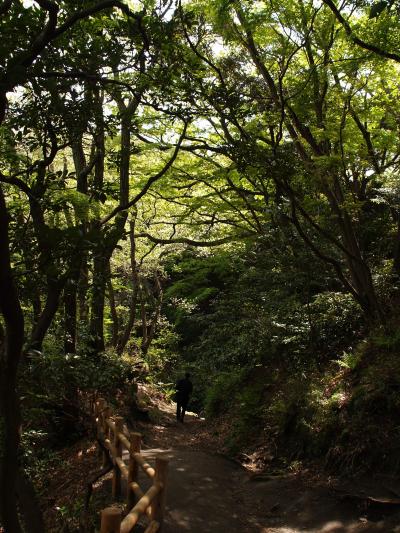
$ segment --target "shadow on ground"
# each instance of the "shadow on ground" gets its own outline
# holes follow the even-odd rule
[[[278,477],[265,475],[258,478],[250,475],[244,468],[222,456],[207,436],[206,422],[191,414],[183,425],[175,421],[173,406],[158,404],[155,417],[157,423],[140,427],[145,435],[145,442],[149,447],[144,449],[144,455],[151,460],[160,452],[170,457],[166,513],[163,533],[298,533],[302,532],[317,533],[350,533],[369,532],[400,533],[400,515],[387,512],[375,512],[361,503],[330,487],[325,480],[316,480],[309,474],[290,474]],[[141,483],[147,489],[148,483],[142,476]],[[400,507],[392,506],[396,513]]]

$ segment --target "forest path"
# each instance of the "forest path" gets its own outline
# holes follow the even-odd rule
[[[158,424],[141,428],[145,438],[146,446],[141,453],[152,462],[159,452],[168,456],[170,460],[168,480],[166,513],[163,532],[168,533],[216,533],[221,532],[237,533],[262,531],[246,513],[241,501],[241,495],[238,489],[245,481],[247,475],[241,467],[223,456],[212,452],[206,441],[205,433],[206,427],[205,422],[192,414],[186,415],[184,424],[176,421],[173,407],[165,404]],[[139,483],[147,488],[146,479],[142,476]]]
[[[354,500],[340,498],[325,478],[320,480],[308,473],[283,475],[279,477],[266,475],[260,476],[251,475],[238,464],[226,458],[216,450],[211,439],[207,439],[208,431],[206,422],[191,414],[187,415],[184,425],[175,420],[174,405],[158,405],[158,422],[141,429],[145,436],[144,455],[150,459],[160,452],[166,453],[170,458],[167,499],[164,533],[298,533],[302,532],[317,533],[400,532],[400,522],[398,514],[388,519],[362,509]]]

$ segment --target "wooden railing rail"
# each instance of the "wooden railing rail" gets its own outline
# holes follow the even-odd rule
[[[129,432],[121,417],[113,416],[111,409],[103,398],[98,398],[91,402],[90,409],[96,420],[97,437],[107,451],[114,465],[112,483],[112,494],[114,498],[119,498],[121,494],[122,479],[126,484],[126,517],[122,516],[122,510],[115,507],[106,508],[101,513],[101,533],[129,533],[143,515],[147,515],[150,521],[144,533],[161,533],[165,507],[165,498],[168,464],[168,459],[160,454],[156,456],[154,469],[141,454],[141,448],[142,434],[135,432]],[[152,486],[144,493],[138,482],[139,467],[152,481]],[[103,457],[103,465],[109,461],[106,450],[99,450]],[[122,457],[124,449],[128,450],[129,461],[127,465]]]

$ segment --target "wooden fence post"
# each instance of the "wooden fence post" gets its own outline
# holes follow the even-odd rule
[[[104,411],[103,416],[103,427],[104,437],[110,439],[110,429],[106,421],[108,419],[111,417],[112,411],[110,407],[108,406],[107,406]]]
[[[119,433],[123,433],[123,427],[124,419],[121,417],[115,417],[115,426],[113,443],[116,453],[116,457],[122,458],[122,444],[119,437]],[[118,498],[121,493],[121,472],[118,464],[114,460],[114,472],[112,482],[112,494],[113,498]]]
[[[102,421],[103,425],[102,429],[103,433],[104,439],[110,439],[110,429],[107,423],[107,419],[109,419],[111,415],[111,408],[108,406],[106,406],[103,412],[103,417]],[[109,456],[108,452],[104,451],[103,457],[103,461],[102,466],[105,467],[108,463],[108,456]]]
[[[90,413],[95,416],[95,404],[96,402],[94,393],[91,393],[90,396]]]
[[[97,439],[101,439],[104,435],[103,428],[104,411],[106,404],[106,402],[104,398],[99,398],[96,404],[97,429]],[[100,446],[98,451],[100,456],[103,456],[104,454]]]
[[[104,398],[99,398],[96,403],[96,408],[97,428],[97,437],[99,437],[102,429],[103,429],[104,410],[107,404],[107,403]]]
[[[97,402],[97,412],[98,422],[98,427],[102,428],[102,423],[104,412],[104,410],[106,406],[106,400],[103,398],[99,398]]]
[[[105,509],[101,513],[101,528],[100,533],[120,533],[120,530],[122,514],[120,509],[114,507],[110,507]]]
[[[94,392],[92,396],[93,413],[95,417],[96,416],[97,410],[97,392]]]
[[[100,407],[98,401],[94,399],[93,406],[93,413],[96,429],[96,437],[99,438],[99,423],[100,419],[99,415],[100,411]],[[101,449],[99,446],[97,452],[100,457],[101,455]]]
[[[133,482],[137,482],[138,478],[138,471],[139,467],[134,457],[134,453],[140,453],[141,449],[141,444],[142,434],[135,432],[131,432],[130,435],[129,465],[129,469],[127,487],[127,511],[129,512],[131,508],[135,505],[136,501],[135,495],[133,491],[131,490],[130,485]]]
[[[161,455],[156,457],[155,475],[154,480],[154,484],[161,484],[161,490],[154,499],[151,505],[151,520],[156,521],[160,524],[159,530],[161,533],[165,508],[166,491],[166,487],[168,466],[169,460]]]

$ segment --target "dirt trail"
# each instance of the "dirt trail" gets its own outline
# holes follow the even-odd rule
[[[400,532],[400,519],[398,514],[384,519],[379,509],[375,513],[359,506],[359,502],[341,497],[332,488],[306,473],[281,476],[252,476],[242,467],[219,454],[207,437],[206,423],[193,415],[188,415],[184,424],[176,422],[172,406],[165,405],[159,406],[158,423],[140,428],[145,434],[145,456],[152,458],[161,451],[169,455],[170,463],[166,513],[164,533],[257,533],[321,533]]]

